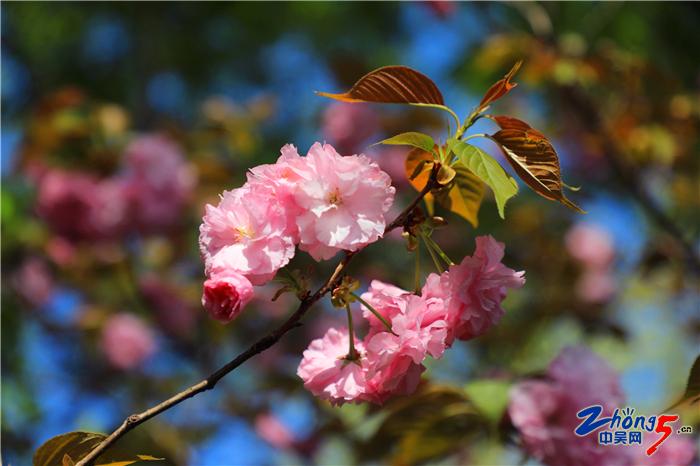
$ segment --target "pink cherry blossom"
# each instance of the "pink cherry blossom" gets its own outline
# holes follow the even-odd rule
[[[294,197],[296,204],[304,210],[296,220],[300,235],[300,249],[308,252],[317,260],[328,259],[341,250],[355,251],[375,241],[384,234],[385,222],[384,214],[388,211],[393,202],[395,190],[391,185],[391,178],[364,155],[340,156],[331,145],[315,143],[308,152],[303,165],[294,168],[300,178],[295,184]]]
[[[148,232],[165,232],[182,221],[184,209],[191,196],[196,177],[192,166],[187,163],[182,150],[175,142],[163,135],[152,134],[138,137],[129,144],[125,152],[125,171],[122,176],[126,187],[134,224]]]
[[[153,354],[156,348],[154,336],[150,328],[139,318],[132,314],[126,313],[121,313],[112,316],[106,321],[102,330],[101,345],[107,360],[114,366],[123,370],[135,368]]]
[[[622,466],[631,464],[630,453],[624,448],[601,448],[595,435],[580,437],[573,432],[581,421],[575,414],[585,407],[598,404],[604,408],[604,414],[609,415],[625,401],[617,374],[606,362],[586,348],[576,347],[564,349],[550,365],[545,379],[524,381],[516,385],[512,390],[508,411],[511,421],[519,432],[525,450],[544,464],[554,466]]]
[[[601,268],[606,267],[614,260],[615,252],[613,240],[609,232],[593,224],[580,223],[571,228],[566,235],[565,242],[568,251],[571,256],[579,261],[585,266],[591,268]]]
[[[248,183],[259,183],[271,188],[277,200],[286,212],[288,222],[287,231],[292,237],[295,244],[299,242],[298,228],[296,224],[296,219],[303,211],[294,201],[294,191],[301,179],[295,168],[300,168],[305,164],[305,160],[299,155],[296,147],[291,144],[287,144],[281,148],[281,154],[276,163],[256,166],[248,172]]]
[[[398,395],[408,395],[415,391],[420,381],[420,377],[425,368],[422,364],[417,349],[403,343],[400,338],[388,332],[382,332],[369,337],[367,341],[367,351],[364,359],[366,386],[362,398],[373,403],[382,404],[390,397]]]
[[[54,236],[47,241],[46,248],[46,253],[54,263],[61,267],[65,267],[71,265],[75,260],[77,255],[76,246],[71,242],[60,236]]]
[[[125,223],[126,209],[123,186],[118,180],[110,179],[100,180],[87,173],[58,170],[48,170],[39,180],[36,208],[38,213],[56,233],[70,240],[96,240],[113,238],[121,233]]]
[[[303,358],[297,370],[297,375],[304,381],[304,385],[311,393],[320,398],[329,401],[334,405],[338,405],[352,401],[359,401],[361,396],[366,392],[366,384],[364,372],[362,365],[362,358],[365,352],[363,343],[355,338],[355,348],[361,356],[358,361],[349,361],[345,359],[349,349],[349,337],[347,329],[338,330],[331,327],[322,339],[313,340],[303,354]]]
[[[390,284],[387,284],[378,280],[373,280],[370,284],[368,291],[362,294],[361,298],[369,304],[387,321],[391,321],[395,316],[401,312],[400,304],[411,294],[409,292]],[[386,330],[384,324],[370,311],[366,307],[362,306],[363,316],[369,323],[372,330],[381,332]]]
[[[422,362],[429,355],[435,358],[440,358],[447,346],[448,327],[447,310],[443,301],[434,297],[427,298],[404,292],[398,288],[378,282],[373,284],[373,291],[363,294],[371,301],[379,305],[382,310],[377,309],[391,324],[392,332],[388,331],[375,316],[376,324],[370,328],[370,332],[366,339],[366,355],[364,363],[368,385],[365,398],[376,403],[383,403],[390,395],[411,394],[416,388],[424,369]],[[390,306],[382,307],[382,301],[389,302]],[[397,295],[392,298],[390,294]]]
[[[255,417],[254,427],[257,434],[268,443],[278,449],[286,449],[291,447],[294,442],[294,437],[290,431],[278,418],[271,414],[261,414]]]
[[[272,278],[278,269],[287,264],[294,254],[294,246],[293,237],[289,234],[287,212],[279,202],[271,188],[259,183],[249,183],[240,188],[224,192],[218,206],[207,205],[199,237],[200,250],[205,262],[205,269],[208,275],[217,274],[226,274],[232,271],[244,275],[255,285],[264,284]]]
[[[50,270],[45,262],[41,259],[37,257],[29,257],[22,262],[17,271],[13,273],[11,281],[16,291],[27,301],[36,307],[40,307],[48,302],[54,290],[54,280]]]
[[[501,263],[504,255],[504,245],[490,236],[476,237],[476,250],[473,256],[466,256],[460,264],[451,266],[441,278],[441,282],[449,294],[449,308],[456,320],[455,336],[459,339],[466,340],[481,335],[498,322],[504,314],[501,304],[509,288],[519,288],[525,284],[524,272],[516,272]]]
[[[556,381],[558,385],[564,389],[568,398],[577,402],[591,404],[600,404],[606,410],[612,410],[624,402],[624,394],[622,390],[617,372],[603,359],[585,347],[565,347],[560,353],[550,364],[547,373],[550,378]],[[571,420],[578,423],[574,415]]]
[[[615,294],[617,288],[614,276],[608,270],[590,269],[586,271],[580,276],[576,285],[576,295],[583,301],[596,304],[604,303],[610,300]]]
[[[377,131],[379,123],[376,113],[370,106],[339,102],[335,102],[327,107],[323,115],[322,130],[325,137],[340,151],[344,153],[356,153],[361,149],[361,145],[371,136]]]
[[[224,323],[228,323],[237,317],[253,296],[253,286],[245,276],[229,270],[226,274],[216,275],[204,282],[204,289],[202,299],[202,304],[211,317]]]

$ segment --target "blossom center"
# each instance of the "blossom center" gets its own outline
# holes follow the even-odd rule
[[[338,205],[342,204],[342,198],[341,196],[338,188],[336,188],[329,194],[328,201],[329,203],[333,205]]]
[[[251,239],[254,234],[253,229],[248,226],[239,226],[233,228],[234,234],[234,242],[239,242],[244,239]]]

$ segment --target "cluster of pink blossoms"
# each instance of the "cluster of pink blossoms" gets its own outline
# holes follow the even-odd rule
[[[247,182],[240,188],[223,192],[218,206],[208,205],[200,230],[199,242],[207,276],[202,301],[205,308],[215,318],[226,323],[237,317],[253,295],[253,285],[262,285],[271,280],[279,269],[287,264],[294,255],[296,245],[317,260],[329,259],[342,250],[355,251],[381,238],[385,228],[385,214],[392,205],[395,192],[389,176],[364,155],[341,156],[328,144],[315,143],[304,158],[293,145],[284,146],[276,163],[256,167],[250,171]]]
[[[369,321],[369,331],[363,340],[355,339],[355,348],[359,355],[359,359],[348,361],[349,334],[347,330],[329,329],[324,337],[313,341],[305,352],[297,372],[313,394],[334,404],[365,401],[381,404],[390,396],[413,393],[425,368],[422,363],[426,357],[440,358],[456,339],[467,340],[481,335],[500,320],[504,313],[501,304],[509,288],[519,288],[525,283],[524,272],[517,272],[503,265],[504,245],[488,235],[476,238],[476,252],[440,275],[429,274],[420,296],[375,280],[361,298],[370,305],[391,325],[391,332],[370,310],[364,309],[364,317]]]
[[[152,233],[167,233],[181,221],[183,209],[191,197],[196,177],[192,166],[188,164],[182,150],[176,143],[165,136],[157,134],[147,134],[135,138],[125,149],[123,163],[120,171],[108,177],[100,178],[91,173],[36,166],[31,173],[38,186],[36,210],[61,240],[72,242],[87,241],[113,240],[125,236],[134,226],[139,232]]]

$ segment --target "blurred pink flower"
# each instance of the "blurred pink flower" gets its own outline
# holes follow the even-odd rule
[[[65,267],[73,263],[76,257],[76,248],[74,244],[62,237],[58,236],[53,236],[48,241],[46,245],[46,253],[54,263],[61,267]]]
[[[546,379],[521,382],[512,389],[508,412],[513,423],[520,433],[525,450],[546,465],[557,466],[622,466],[630,464],[629,451],[625,448],[601,448],[595,435],[580,437],[573,432],[581,421],[575,414],[585,407],[598,404],[603,407],[605,415],[610,415],[624,400],[617,374],[606,362],[586,348],[580,347],[565,348],[550,364]]]
[[[492,236],[481,236],[476,238],[476,249],[473,256],[466,256],[460,264],[451,266],[441,277],[441,285],[448,293],[448,306],[455,319],[455,335],[457,339],[467,340],[481,335],[498,322],[504,314],[501,304],[509,288],[520,288],[525,284],[524,271],[517,272],[500,263],[504,255],[504,244],[496,241]]]
[[[129,144],[125,152],[125,169],[123,177],[135,225],[146,232],[164,232],[177,225],[183,217],[183,209],[190,198],[195,184],[195,173],[191,165],[187,163],[180,147],[173,141],[162,135],[153,134],[138,137]]]
[[[214,275],[209,279],[204,282],[204,289],[202,299],[202,304],[211,317],[224,323],[228,323],[237,317],[253,296],[253,287],[249,280],[244,276],[233,271],[228,271],[227,273]]]
[[[317,260],[328,259],[341,250],[355,251],[375,241],[382,236],[385,226],[384,214],[389,210],[394,199],[395,189],[391,185],[391,179],[364,155],[340,156],[331,145],[315,143],[310,149],[305,159],[305,165],[296,170],[301,179],[295,184],[294,198],[297,205],[303,209],[302,214],[296,218],[300,234],[300,249],[308,252]]]
[[[600,268],[607,267],[614,260],[615,252],[613,240],[609,232],[595,225],[583,223],[579,223],[571,228],[567,233],[565,239],[565,244],[570,255],[587,267],[592,268]]]
[[[408,186],[409,182],[406,173],[405,160],[409,152],[408,148],[400,146],[390,146],[375,150],[367,155],[384,171],[390,175],[393,185],[399,187]]]
[[[570,399],[586,406],[592,404],[600,404],[606,411],[614,409],[624,402],[624,394],[622,390],[617,372],[603,359],[584,346],[565,347],[556,358],[551,362],[546,374],[557,383],[566,393]],[[578,423],[574,412],[570,419]]]
[[[12,277],[12,282],[13,286],[21,296],[35,307],[39,307],[47,303],[53,292],[54,286],[54,281],[50,270],[44,261],[36,257],[29,257],[24,260]]]
[[[334,405],[340,405],[349,401],[359,401],[361,396],[366,392],[366,384],[361,359],[353,362],[344,359],[349,350],[349,337],[347,329],[338,330],[331,327],[322,339],[313,340],[303,354],[303,358],[297,370],[297,375],[304,381],[304,385],[311,393],[320,398],[329,401]],[[355,339],[355,348],[360,355],[364,355],[364,345],[359,339]]]
[[[698,452],[698,446],[697,441],[690,436],[683,436],[674,434],[667,438],[664,442],[651,456],[646,455],[646,451],[656,439],[648,441],[648,444],[636,450],[636,457],[633,461],[633,466],[687,466],[691,465]]]
[[[249,183],[240,188],[224,192],[218,206],[207,205],[205,215],[200,230],[199,243],[207,274],[226,274],[232,271],[245,275],[254,285],[262,285],[271,279],[278,270],[289,262],[295,252],[293,238],[288,231],[288,223],[287,212],[275,196],[274,191],[260,183]]]
[[[183,336],[191,335],[196,317],[193,306],[180,296],[177,289],[173,286],[154,275],[150,275],[139,280],[139,285],[140,291],[150,308],[154,310],[159,323],[168,331],[176,335]]]
[[[457,9],[458,3],[457,1],[443,0],[427,0],[425,3],[437,16],[443,19],[448,17],[454,14]]]
[[[101,343],[102,349],[109,362],[114,366],[120,369],[131,369],[138,366],[155,352],[156,344],[152,330],[139,318],[132,314],[120,313],[110,317],[105,323],[102,329]]]
[[[286,449],[293,446],[294,440],[293,436],[289,429],[281,423],[278,418],[271,414],[261,414],[255,417],[254,427],[257,434],[268,443],[278,449]]]
[[[598,304],[607,302],[615,295],[616,289],[616,284],[614,276],[607,270],[590,269],[585,271],[579,278],[576,287],[576,295],[583,301],[590,303]]]
[[[366,142],[370,136],[376,133],[379,125],[379,120],[374,110],[366,105],[341,102],[335,102],[325,108],[322,121],[322,129],[324,137],[342,153],[354,154],[362,151],[362,144]]]
[[[123,186],[119,181],[112,179],[99,180],[86,173],[60,170],[49,170],[40,178],[36,203],[37,212],[56,233],[72,240],[96,240],[114,237],[121,233],[124,226],[126,211]]]

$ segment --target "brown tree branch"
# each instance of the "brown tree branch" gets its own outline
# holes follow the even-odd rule
[[[128,416],[120,426],[75,465],[82,466],[92,465],[97,458],[128,432],[150,419],[192,397],[202,392],[213,389],[219,381],[249,359],[274,345],[289,331],[301,325],[300,321],[311,307],[335,287],[343,272],[354,256],[358,251],[346,251],[345,255],[331,275],[316,292],[302,299],[296,311],[280,326],[254,343],[245,351],[198,383],[182,391],[154,406],[140,413]],[[435,164],[428,183],[408,207],[401,212],[394,220],[385,227],[384,235],[405,224],[410,215],[424,197],[436,184],[435,178],[439,164]]]

